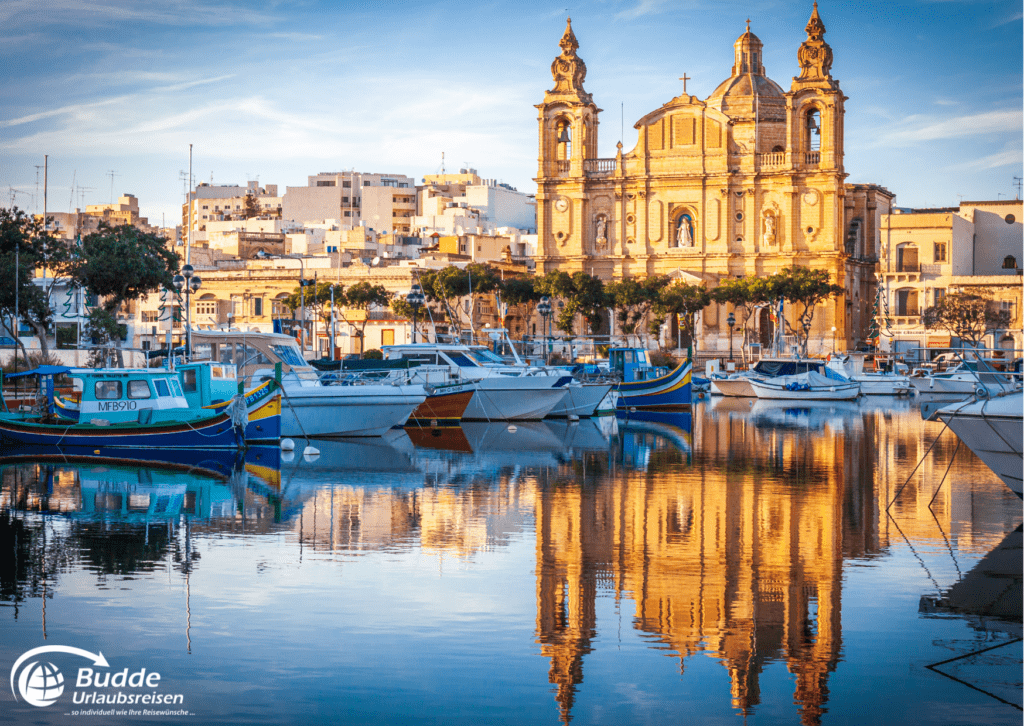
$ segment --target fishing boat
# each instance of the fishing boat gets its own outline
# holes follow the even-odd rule
[[[503,421],[540,420],[547,416],[564,395],[563,387],[572,380],[572,376],[514,366],[481,364],[479,350],[475,351],[466,345],[438,343],[420,343],[404,345],[382,346],[382,351],[386,360],[407,360],[416,364],[410,370],[414,381],[433,386],[439,375],[449,382],[455,381],[474,385],[475,392],[463,415],[463,420]]]
[[[206,363],[179,364],[175,370],[163,369],[68,369],[66,375],[72,379],[74,387],[72,395],[53,395],[53,412],[59,419],[78,422],[98,415],[111,423],[120,423],[138,420],[139,412],[147,410],[161,411],[174,410],[185,415],[183,410],[192,409],[192,417],[202,418],[229,411],[238,389],[233,367]],[[280,388],[275,381],[265,381],[242,395],[246,409],[245,437],[248,444],[276,442],[280,437]]]
[[[942,420],[1017,496],[1023,498],[1022,477],[1024,470],[1024,459],[1022,455],[1022,443],[1024,439],[1024,392],[1019,390],[991,397],[975,396],[970,399],[950,404],[936,410],[928,420]]]
[[[283,334],[233,331],[193,331],[193,345],[198,357],[205,355],[211,363],[235,366],[237,378],[249,391],[265,381],[279,378],[274,370],[279,368],[283,398],[281,406],[281,435],[291,437],[380,436],[395,426],[403,424],[417,407],[425,401],[427,395],[422,385],[395,382],[380,383],[370,380],[322,381],[316,370],[303,358],[295,339]]]
[[[1000,388],[1012,388],[1013,382],[1011,377],[993,370],[985,363],[979,371],[979,363],[973,361],[962,361],[955,365],[942,371],[916,370],[909,378],[911,384],[918,393],[969,396],[974,394],[979,384]]]
[[[691,378],[691,362],[681,364],[671,371],[651,365],[647,351],[640,348],[612,348],[609,352],[609,370],[620,379],[615,390],[619,393],[618,410],[642,409],[688,409],[692,403]]]
[[[813,370],[795,375],[779,376],[763,380],[753,378],[748,381],[759,399],[792,400],[854,400],[860,395],[860,385],[852,381],[843,381],[827,377]]]
[[[17,413],[0,414],[0,439],[10,444],[88,447],[99,450],[105,447],[170,449],[193,448],[238,448],[244,446],[245,408],[241,402],[217,412],[189,406],[175,374],[165,369],[71,369],[66,372],[75,384],[77,420],[56,415],[56,406],[31,418]]]

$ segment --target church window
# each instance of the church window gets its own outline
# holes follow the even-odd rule
[[[820,151],[820,112],[816,109],[810,109],[806,116],[806,151]]]
[[[1006,223],[1011,224],[1015,222],[1015,216],[1012,214],[1007,214],[1005,218]]]
[[[744,216],[742,212],[737,212],[735,216],[736,221],[738,221],[738,222],[743,220]]]
[[[1002,265],[1003,269],[1017,269],[1017,262],[1015,257],[1011,255],[1005,257]]]
[[[782,145],[775,145],[772,149],[772,153],[777,153],[786,151]]]

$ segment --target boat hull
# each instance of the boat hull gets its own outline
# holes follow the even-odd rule
[[[461,420],[475,393],[475,386],[466,384],[460,384],[444,389],[436,389],[434,394],[428,396],[425,401],[414,410],[407,423],[438,425],[455,425]]]
[[[920,393],[953,394],[972,395],[978,383],[977,377],[972,375],[965,375],[954,377],[941,377],[933,376],[911,377],[910,382],[914,389]]]
[[[281,435],[292,437],[378,436],[406,422],[414,410],[426,400],[426,393],[421,386],[366,385],[362,386],[320,386],[285,388],[281,416]]]
[[[582,418],[594,416],[602,401],[612,389],[612,384],[607,384],[589,383],[591,384],[571,385],[564,386],[565,393],[548,415],[549,418],[567,418],[575,415]]]
[[[621,382],[617,387],[620,397],[617,406],[619,410],[640,409],[683,409],[692,406],[691,373],[691,363],[683,363],[664,376],[645,381]]]
[[[993,400],[983,399],[965,404],[960,403],[940,409],[935,416],[946,424],[1018,497],[1024,498],[1022,446],[1024,439],[1024,419],[1021,412],[1022,395],[1007,396],[1011,408],[1016,407],[1016,413],[995,413],[991,411]]]
[[[496,376],[479,380],[477,389],[463,416],[465,421],[541,420],[548,415],[565,394],[563,388],[552,386],[552,377],[502,377]]]
[[[142,425],[135,423],[96,425],[88,423],[48,424],[0,418],[0,440],[20,445],[101,448],[114,447],[129,449],[172,449],[195,448],[203,449],[238,448],[244,445],[244,440],[236,431],[229,416],[223,413],[207,418],[189,421],[179,421]]]
[[[711,384],[711,390],[712,394],[716,393],[723,396],[738,397],[753,397],[757,396],[749,382],[751,378],[745,377],[738,377],[736,378],[712,379]]]
[[[866,395],[880,395],[897,396],[909,394],[912,389],[908,378],[901,376],[895,376],[864,374],[859,376],[853,376],[851,380],[860,384],[861,392]]]
[[[837,383],[831,386],[816,386],[803,390],[789,390],[785,386],[767,381],[752,380],[750,384],[759,399],[786,400],[798,401],[811,400],[852,400],[858,397],[860,393],[860,386],[856,384],[847,384]]]

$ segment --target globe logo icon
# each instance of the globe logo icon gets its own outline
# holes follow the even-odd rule
[[[19,679],[19,689],[24,699],[32,705],[40,707],[51,705],[63,693],[64,687],[63,675],[52,663],[40,662],[34,662],[25,667]]]

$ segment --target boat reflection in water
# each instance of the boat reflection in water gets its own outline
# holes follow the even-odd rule
[[[973,575],[961,577],[1022,523],[1019,501],[971,454],[944,438],[928,451],[941,425],[924,421],[908,402],[891,409],[878,401],[787,406],[724,399],[695,405],[691,415],[623,411],[624,416],[583,421],[478,424],[393,431],[379,439],[313,441],[320,455],[304,457],[305,441],[281,463],[277,481],[272,459],[243,465],[244,480],[210,477],[208,494],[196,494],[205,517],[189,515],[192,550],[218,556],[187,560],[204,571],[208,601],[229,584],[240,602],[219,602],[205,613],[204,638],[217,641],[221,661],[205,661],[211,679],[235,682],[252,668],[253,654],[273,653],[274,678],[260,681],[260,688],[217,692],[225,722],[308,721],[314,708],[340,703],[371,720],[410,721],[422,714],[444,713],[446,723],[467,724],[513,719],[533,723],[711,722],[759,715],[770,723],[926,722],[919,714],[954,713],[964,723],[1019,723],[1019,712],[978,691],[955,685],[924,667],[950,656],[946,645],[960,637],[964,621],[935,617],[947,601],[919,613],[920,597],[934,582],[952,607]],[[8,511],[38,509],[43,493],[64,491],[35,463],[16,481],[5,467],[0,502]],[[98,618],[87,619],[90,639],[101,644],[123,634]],[[309,678],[309,654],[314,652],[331,678]],[[155,586],[141,578],[126,585],[144,595]],[[436,687],[444,678],[475,685],[470,689]],[[22,621],[0,620],[0,628],[21,633]],[[307,704],[307,712],[283,714],[284,704]],[[41,562],[37,549],[26,548],[22,560]],[[95,536],[88,547],[116,549]],[[243,526],[248,537],[221,537]],[[155,618],[145,624],[156,630],[169,627]],[[169,497],[182,487],[168,482]]]

